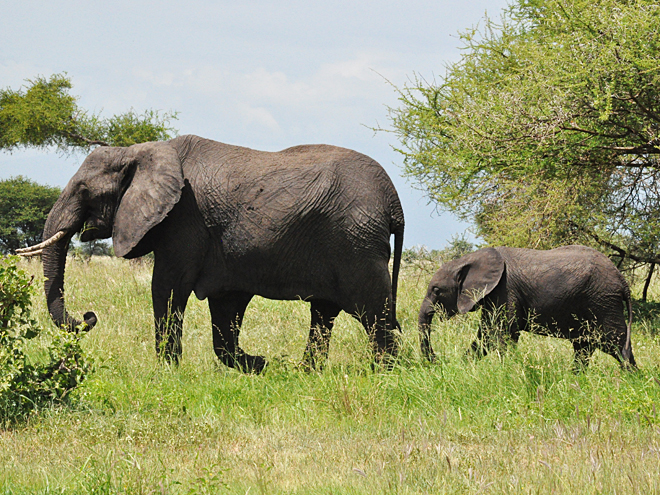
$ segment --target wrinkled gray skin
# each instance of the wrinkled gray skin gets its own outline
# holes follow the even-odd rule
[[[48,308],[55,323],[75,327],[80,323],[66,313],[63,295],[66,253],[71,236],[81,230],[81,241],[112,237],[116,256],[135,258],[153,251],[155,256],[152,289],[158,354],[177,363],[182,352],[181,337],[183,315],[190,293],[209,301],[215,353],[225,365],[256,373],[264,369],[265,358],[246,354],[238,345],[239,330],[245,309],[255,294],[271,299],[311,301],[311,329],[303,363],[312,369],[325,360],[335,317],[342,309],[359,319],[369,334],[376,358],[396,354],[396,285],[400,263],[404,224],[403,212],[395,188],[383,168],[371,158],[351,150],[325,145],[298,146],[278,152],[263,152],[184,135],[170,141],[140,144],[125,148],[99,147],[89,155],[63,191],[49,215],[44,231],[44,240],[63,229],[67,234],[59,243],[44,250],[43,259]],[[395,236],[394,266],[391,280],[388,269],[391,233]],[[90,329],[97,321],[93,312],[83,316]]]
[[[588,247],[573,245],[546,251],[501,247],[483,249],[443,265],[432,278],[419,313],[419,326],[422,354],[432,362],[435,356],[430,341],[430,326],[434,314],[439,310],[451,316],[483,308],[477,339],[472,343],[471,352],[477,355],[484,355],[492,345],[503,340],[518,342],[520,330],[569,339],[574,346],[576,370],[586,365],[594,350],[598,348],[614,357],[624,366],[636,366],[630,343],[630,328],[632,316],[630,293],[627,283],[617,269],[606,256]],[[506,317],[503,332],[494,330],[493,323],[499,315]],[[628,322],[624,316],[624,305],[628,312]]]

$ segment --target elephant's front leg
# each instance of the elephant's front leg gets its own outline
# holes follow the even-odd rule
[[[162,277],[158,276],[155,269],[152,284],[152,295],[155,323],[155,343],[157,356],[178,365],[182,352],[182,327],[185,308],[192,289],[169,283]]]
[[[252,297],[252,293],[232,292],[221,297],[215,298],[209,298],[209,306],[212,319],[214,351],[220,360],[226,365],[232,368],[236,367],[245,372],[261,373],[267,363],[264,357],[249,355],[242,350],[239,345],[239,334],[245,310]]]
[[[489,340],[484,338],[484,332],[482,328],[482,323],[480,323],[475,340],[472,343],[466,354],[477,358],[481,358],[488,354],[489,347]]]
[[[497,331],[497,322],[495,321],[495,312],[490,308],[482,308],[482,312],[476,337],[466,354],[479,358],[485,357],[493,347],[494,342],[498,338],[494,338]]]
[[[308,342],[303,358],[302,367],[308,370],[315,369],[322,366],[327,359],[329,350],[329,343],[334,322],[341,309],[337,304],[323,300],[311,300],[311,324]]]
[[[510,344],[517,344],[520,336],[519,324],[517,315],[513,317],[505,311],[505,306],[483,307],[476,339],[472,343],[468,353],[479,358],[486,356],[490,350],[497,349],[505,349]]]

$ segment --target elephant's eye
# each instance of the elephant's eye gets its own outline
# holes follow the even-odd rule
[[[83,201],[87,201],[89,200],[91,195],[89,190],[86,186],[82,185],[81,186],[79,190],[80,197],[81,197]]]
[[[432,290],[433,293],[437,295],[441,292],[441,289],[438,287],[434,287]]]

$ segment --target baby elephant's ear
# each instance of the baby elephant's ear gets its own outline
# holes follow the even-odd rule
[[[460,260],[465,262],[462,267],[459,274],[459,293],[457,302],[457,306],[460,313],[463,314],[472,310],[476,304],[480,301],[496,287],[500,280],[504,271],[504,261],[498,251],[493,248],[486,248],[467,255]]]
[[[177,152],[166,142],[151,142],[130,146],[127,150],[124,158],[126,171],[124,180],[130,182],[120,202],[115,217],[113,232],[113,245],[116,256],[123,256],[129,253],[151,229],[162,221],[180,199],[184,181],[181,163]]]

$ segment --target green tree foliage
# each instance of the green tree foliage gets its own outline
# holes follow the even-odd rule
[[[63,329],[55,329],[51,336],[51,342],[47,349],[48,359],[33,362],[28,358],[27,353],[30,341],[43,332],[31,315],[32,279],[17,267],[17,257],[5,257],[0,259],[0,423],[5,424],[25,418],[35,410],[66,399],[71,390],[78,386],[91,371],[91,363],[85,356],[79,342],[79,335],[67,332]]]
[[[499,22],[486,18],[482,27],[463,34],[464,52],[459,61],[447,67],[445,76],[432,83],[418,77],[400,91],[400,107],[390,110],[394,131],[400,139],[406,174],[418,183],[440,207],[477,224],[478,234],[489,244],[547,248],[571,242],[588,243],[634,261],[651,263],[660,261],[660,75],[660,5],[648,0],[518,0],[504,11]]]
[[[0,181],[0,253],[14,253],[16,249],[41,242],[43,230],[48,213],[59,196],[60,188],[41,185],[21,176]]]
[[[169,123],[176,118],[176,113],[160,113],[151,109],[139,114],[133,110],[108,118],[103,118],[99,115],[90,113],[78,106],[76,97],[68,93],[72,86],[70,79],[62,74],[55,74],[48,79],[41,77],[27,81],[27,87],[15,91],[9,88],[0,89],[0,149],[11,151],[20,147],[54,147],[65,153],[77,149],[88,150],[95,145],[110,146],[128,146],[141,142],[171,139],[174,130]]]

